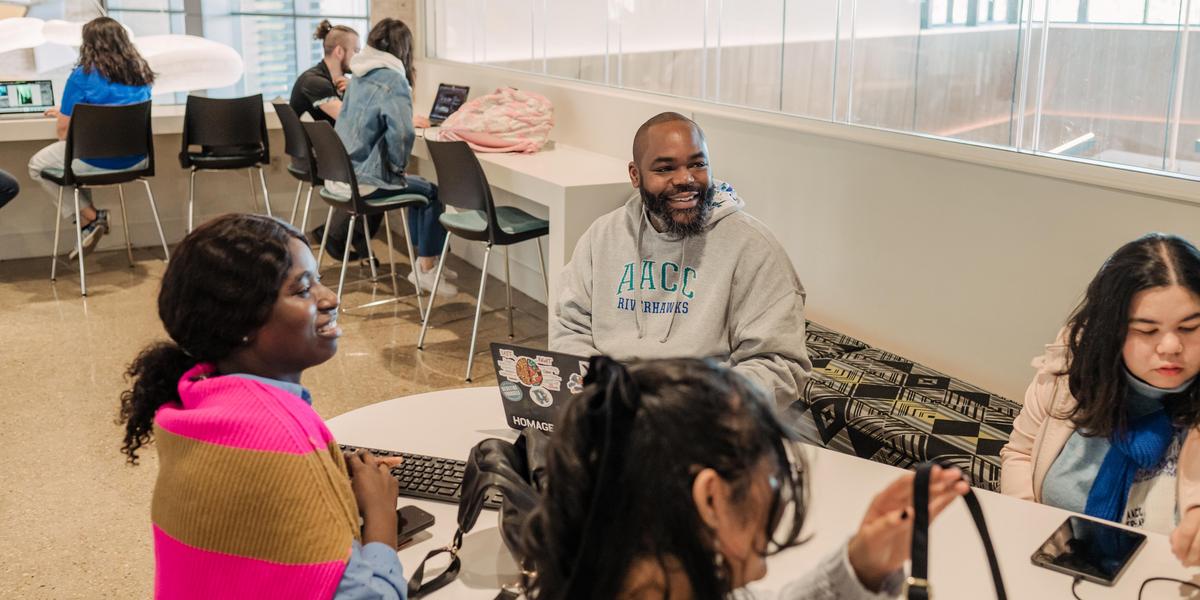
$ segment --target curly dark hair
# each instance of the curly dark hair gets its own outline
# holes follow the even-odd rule
[[[131,388],[122,393],[118,422],[125,425],[123,452],[131,463],[137,464],[137,450],[150,441],[155,413],[164,405],[179,402],[177,386],[184,373],[200,362],[215,362],[228,356],[245,342],[245,338],[266,322],[292,264],[288,241],[295,238],[307,244],[305,236],[293,226],[272,217],[244,214],[223,215],[204,224],[187,236],[174,251],[163,278],[158,298],[159,316],[172,342],[156,342],[143,350],[127,369],[126,378],[132,382]]]
[[[377,23],[368,34],[367,45],[377,50],[389,53],[401,60],[404,66],[406,76],[411,88],[415,83],[416,69],[414,63],[414,38],[411,30],[402,20],[391,18],[384,18]]]
[[[716,566],[714,540],[695,506],[691,487],[698,470],[711,468],[732,485],[735,503],[747,500],[752,477],[765,459],[776,462],[778,483],[767,522],[768,554],[798,543],[807,504],[803,456],[790,450],[794,434],[782,423],[764,394],[740,375],[710,360],[680,359],[645,361],[626,368],[606,357],[594,357],[591,361],[585,390],[566,406],[547,451],[547,487],[539,504],[526,518],[516,552],[535,574],[526,578],[526,589],[538,600],[619,598],[632,566],[639,560],[654,559],[665,569],[675,562],[685,570],[694,599],[713,600],[728,597],[733,589],[728,565]]]
[[[80,48],[78,65],[86,72],[98,72],[110,82],[133,86],[148,86],[153,84],[155,77],[147,62],[132,43],[122,25],[114,19],[107,17],[98,17],[85,24],[82,29],[82,43]]]
[[[1127,431],[1128,417],[1126,402],[1128,384],[1124,372],[1123,349],[1128,331],[1131,305],[1137,292],[1156,287],[1179,285],[1200,296],[1200,251],[1189,242],[1177,236],[1159,233],[1152,233],[1121,246],[1102,266],[1088,286],[1085,297],[1073,312],[1067,323],[1069,365],[1064,373],[1077,406],[1067,416],[1079,430],[1091,436],[1107,437]],[[1178,426],[1193,427],[1200,425],[1200,386],[1192,385],[1186,393],[1186,401],[1172,402],[1166,407]]]

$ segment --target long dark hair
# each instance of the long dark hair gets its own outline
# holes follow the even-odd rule
[[[1078,429],[1092,436],[1108,437],[1127,431],[1128,417],[1126,409],[1127,382],[1124,372],[1123,349],[1128,331],[1131,303],[1138,292],[1156,287],[1179,285],[1200,296],[1200,253],[1194,245],[1177,236],[1159,233],[1152,233],[1124,245],[1107,260],[1088,286],[1085,296],[1068,321],[1068,348],[1070,360],[1066,372],[1071,393],[1078,405],[1067,415]],[[1168,409],[1178,425],[1188,427],[1200,425],[1200,386],[1192,385],[1187,394],[1187,401],[1169,403]]]
[[[329,56],[335,48],[343,44],[345,37],[349,35],[359,36],[357,31],[350,27],[345,25],[333,25],[329,20],[325,19],[319,23],[314,33],[313,38],[322,41],[323,50],[324,56]]]
[[[712,468],[733,486],[734,502],[745,500],[763,459],[774,459],[780,468],[768,523],[768,553],[797,543],[807,503],[802,459],[788,457],[791,435],[761,391],[734,372],[709,360],[681,359],[646,361],[627,369],[603,356],[591,360],[585,390],[567,405],[547,451],[547,491],[524,525],[519,552],[537,575],[527,578],[526,587],[537,600],[609,599],[619,596],[632,566],[641,559],[656,560],[666,574],[671,564],[682,565],[697,599],[720,599],[732,592],[728,565],[716,565],[714,540],[694,504],[691,486],[699,469]]]
[[[146,61],[131,42],[125,30],[120,23],[110,17],[98,17],[85,24],[82,29],[82,43],[80,48],[78,65],[86,72],[98,72],[110,82],[132,86],[147,86],[153,84],[154,74]]]
[[[164,275],[158,298],[159,317],[172,341],[155,343],[143,350],[127,369],[126,376],[133,386],[122,394],[118,423],[125,424],[123,452],[131,463],[137,463],[137,450],[150,440],[155,413],[163,405],[180,402],[177,386],[184,373],[200,362],[215,362],[228,356],[245,342],[245,338],[266,322],[292,264],[288,240],[298,239],[307,243],[304,235],[291,225],[274,218],[256,215],[230,214],[209,221],[193,231],[175,249]]]
[[[414,47],[414,40],[412,31],[404,22],[393,18],[384,18],[375,25],[368,34],[367,45],[377,50],[390,53],[400,59],[404,66],[407,79],[411,87],[415,84]]]

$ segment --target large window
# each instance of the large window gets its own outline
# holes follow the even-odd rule
[[[211,96],[228,97],[261,93],[267,99],[287,96],[298,74],[320,61],[323,56],[320,40],[312,39],[316,26],[322,19],[354,28],[365,38],[368,27],[368,0],[108,0],[109,13],[138,35],[174,33],[202,36],[231,46],[242,56],[246,73],[239,83],[228,88],[207,91]]]
[[[483,64],[733,105],[1131,167],[1200,177],[1200,0],[1163,0],[425,0],[427,54],[437,58]]]

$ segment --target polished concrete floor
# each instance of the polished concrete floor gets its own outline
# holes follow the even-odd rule
[[[157,465],[152,448],[138,466],[127,465],[119,451],[122,430],[115,422],[120,393],[126,388],[123,371],[143,346],[166,336],[156,315],[156,296],[165,265],[151,249],[135,250],[136,265],[130,269],[124,252],[101,253],[88,258],[89,297],[80,298],[77,270],[71,264],[60,263],[58,283],[48,281],[49,259],[0,262],[0,430],[6,440],[0,461],[0,598],[148,598],[152,595],[153,563],[149,509]],[[315,408],[325,419],[376,402],[413,393],[462,386],[479,271],[460,261],[452,261],[461,291],[456,298],[438,300],[431,329],[423,353],[415,348],[420,325],[414,300],[348,313],[339,320],[345,333],[336,358],[305,373],[303,383],[313,392]],[[538,347],[546,344],[545,307],[515,291],[516,340]],[[343,306],[352,306],[388,296],[388,286],[350,280],[368,275],[360,265],[351,266]],[[504,311],[485,315],[480,325],[480,347],[508,338]],[[472,385],[491,385],[496,380],[483,353],[478,353]],[[503,282],[490,279],[484,310],[505,306]],[[337,268],[326,259],[322,277],[336,282]],[[398,273],[403,278],[409,268],[400,251]],[[401,278],[402,294],[412,290]],[[377,253],[386,248],[376,241]]]

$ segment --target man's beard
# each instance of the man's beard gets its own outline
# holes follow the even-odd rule
[[[705,188],[697,182],[689,186],[672,187],[657,195],[652,195],[644,187],[638,186],[645,207],[663,229],[662,233],[667,233],[682,237],[690,237],[703,233],[711,216],[713,207],[712,198],[717,188],[711,185]],[[685,209],[670,208],[669,197],[688,192],[697,192],[699,196],[696,206]]]

